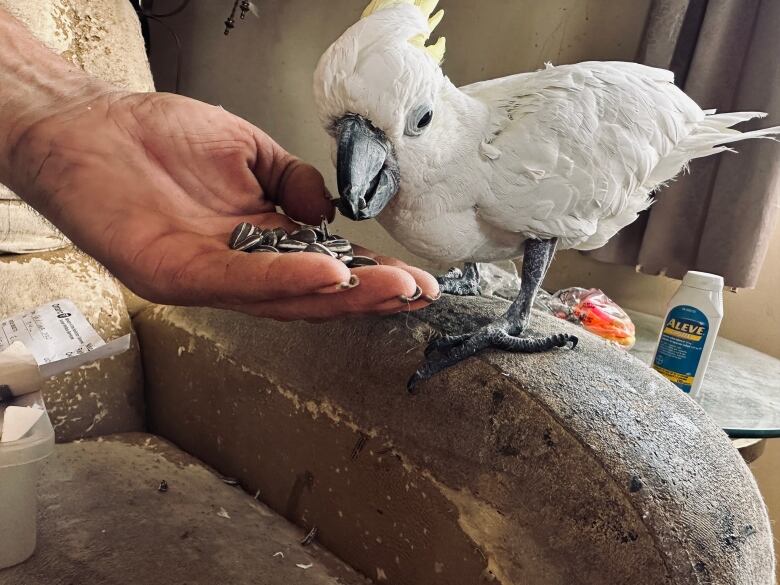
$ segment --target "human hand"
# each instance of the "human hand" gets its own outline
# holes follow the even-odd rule
[[[259,129],[220,108],[176,95],[127,93],[104,89],[66,102],[17,133],[11,152],[11,187],[53,223],[78,246],[103,264],[132,290],[146,299],[167,304],[215,306],[282,320],[300,319],[319,320],[359,314],[390,313],[423,307],[440,293],[432,275],[391,258],[379,257],[380,266],[348,269],[339,261],[320,254],[249,254],[228,249],[227,238],[236,224],[245,221],[265,227],[294,227],[293,221],[275,211],[277,204],[291,219],[317,225],[323,216],[333,219],[334,207],[317,170],[290,155]]]

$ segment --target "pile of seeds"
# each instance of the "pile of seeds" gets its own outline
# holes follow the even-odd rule
[[[242,223],[236,226],[229,239],[230,249],[252,253],[260,252],[281,253],[310,252],[324,254],[340,260],[348,267],[356,267],[377,265],[379,263],[370,257],[355,255],[351,243],[347,240],[337,235],[331,235],[328,230],[327,224],[324,220],[320,226],[302,226],[298,229],[290,233],[282,228],[264,229],[247,222]]]

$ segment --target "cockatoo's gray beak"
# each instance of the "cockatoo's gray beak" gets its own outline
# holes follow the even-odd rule
[[[358,221],[376,217],[399,190],[399,174],[391,143],[381,131],[373,127],[369,121],[358,115],[350,114],[339,119],[335,126],[338,144],[337,161],[337,180],[340,197],[337,206],[341,213],[350,219]]]

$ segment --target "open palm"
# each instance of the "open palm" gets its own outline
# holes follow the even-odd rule
[[[247,221],[266,227],[294,227],[292,220],[319,224],[323,217],[333,218],[333,206],[318,171],[289,154],[259,129],[222,109],[176,95],[109,93],[75,103],[36,123],[22,135],[13,156],[12,186],[84,251],[100,261],[132,290],[150,300],[172,304],[216,306],[279,319],[324,319],[355,314],[394,312],[423,306],[439,293],[436,282],[429,274],[390,258],[379,258],[380,266],[349,269],[337,260],[318,254],[248,254],[228,249],[227,237],[237,223]],[[288,215],[276,213],[277,205]]]

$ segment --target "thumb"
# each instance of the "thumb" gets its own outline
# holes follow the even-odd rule
[[[254,133],[257,146],[257,157],[253,171],[267,198],[275,204],[281,207],[286,214],[297,221],[316,225],[320,223],[323,216],[331,220],[335,215],[335,208],[320,172],[313,167],[288,152],[260,130],[255,128]]]
[[[323,217],[332,222],[335,214],[335,208],[320,172],[312,166],[292,156],[286,171],[281,180],[276,196],[276,201],[287,215],[296,220],[309,224],[319,225]]]

